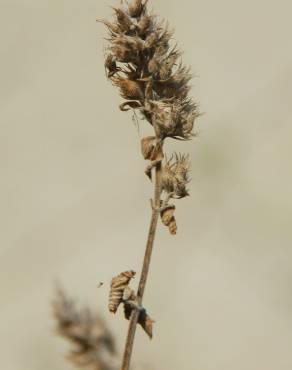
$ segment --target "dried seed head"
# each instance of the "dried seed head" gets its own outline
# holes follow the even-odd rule
[[[176,121],[176,112],[174,108],[173,104],[160,101],[152,101],[149,106],[153,124],[155,130],[156,136],[163,140],[165,138],[172,135],[175,129]]]
[[[186,187],[189,181],[189,168],[190,166],[189,157],[185,155],[179,155],[175,154],[175,160],[172,162],[172,158],[165,163],[162,170],[162,190],[169,194],[174,192],[175,197],[180,199],[189,195],[188,191]]]
[[[167,137],[177,138],[187,140],[194,136],[193,132],[192,132],[195,119],[198,115],[195,104],[193,105],[187,101],[173,101],[175,102],[167,101],[169,102],[161,101],[148,101],[145,105],[147,110],[151,116],[151,118],[157,137],[163,140]]]
[[[109,297],[109,311],[115,314],[120,304],[123,300],[124,291],[129,284],[131,279],[135,276],[136,273],[134,271],[130,270],[131,271],[126,271],[113,278],[111,282],[111,287]]]
[[[193,135],[192,131],[195,118],[198,116],[197,107],[188,97],[189,89],[189,81],[192,77],[189,70],[181,64],[177,66],[177,61],[181,54],[176,48],[170,45],[173,33],[165,22],[159,22],[156,17],[147,11],[147,0],[131,0],[123,1],[123,5],[114,9],[116,17],[115,22],[102,21],[110,31],[109,44],[109,50],[112,57],[106,60],[108,75],[121,90],[123,99],[137,100],[140,104],[131,105],[127,103],[121,105],[121,110],[139,109],[142,115],[154,127],[157,138],[162,140],[168,137],[184,139],[190,139]],[[127,84],[116,79],[117,75],[123,80],[132,81]]]

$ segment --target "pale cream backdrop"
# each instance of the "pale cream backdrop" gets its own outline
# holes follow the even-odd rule
[[[292,214],[291,185],[292,88],[291,1],[182,0],[178,1],[157,0],[150,3],[156,12],[167,19],[176,31],[175,37],[185,54],[184,59],[197,75],[192,92],[199,102],[204,114],[198,122],[200,136],[191,143],[167,143],[167,150],[175,149],[190,152],[192,160],[191,198],[177,202],[178,235],[172,238],[163,227],[159,229],[144,303],[156,321],[154,338],[151,343],[139,329],[133,359],[145,369],[194,370],[292,370],[292,285],[291,218]],[[123,347],[127,325],[120,315],[113,317],[106,311],[108,284],[113,275],[130,268],[139,271],[150,217],[149,199],[153,188],[143,173],[145,164],[139,152],[139,141],[147,123],[141,122],[138,130],[129,114],[119,112],[119,94],[105,78],[103,60],[105,30],[94,19],[111,15],[109,6],[118,3],[113,0],[0,0],[1,70],[0,157],[1,181],[0,286],[1,370],[68,370],[73,368],[64,358],[68,345],[55,336],[50,304],[56,279],[61,282],[69,293],[97,310],[105,317],[116,336],[119,349]],[[98,281],[106,282],[103,288],[97,289]]]

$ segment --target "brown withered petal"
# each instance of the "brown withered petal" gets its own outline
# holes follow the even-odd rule
[[[136,273],[134,271],[130,270],[131,271],[126,271],[113,278],[111,282],[111,287],[109,297],[109,302],[108,307],[110,312],[115,313],[116,313],[117,310],[120,304],[123,300],[123,297],[124,291],[129,284],[131,279],[135,276]]]

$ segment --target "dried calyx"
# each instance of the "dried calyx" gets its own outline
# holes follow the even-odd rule
[[[111,283],[111,287],[109,297],[109,310],[115,314],[121,303],[124,307],[124,314],[126,319],[129,320],[134,309],[139,311],[138,322],[150,338],[152,338],[153,324],[154,322],[146,312],[145,308],[139,306],[135,292],[129,286],[130,281],[135,275],[134,271],[130,270],[121,273],[117,276],[112,279]]]

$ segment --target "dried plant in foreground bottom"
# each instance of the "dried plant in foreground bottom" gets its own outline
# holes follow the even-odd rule
[[[150,162],[144,171],[151,181],[154,176],[154,198],[151,203],[152,214],[140,280],[137,293],[130,291],[131,310],[127,309],[128,303],[123,294],[128,290],[128,285],[132,277],[125,279],[122,275],[121,289],[114,290],[112,285],[109,309],[115,313],[120,303],[124,304],[126,316],[130,321],[121,370],[129,370],[130,363],[137,323],[141,323],[142,302],[149,269],[155,235],[159,216],[164,225],[168,227],[170,234],[175,235],[177,231],[177,226],[174,214],[175,206],[169,203],[171,199],[180,199],[189,195],[187,187],[189,180],[189,156],[181,154],[173,154],[168,161],[164,153],[163,148],[166,139],[189,140],[195,136],[193,129],[195,120],[199,115],[197,105],[189,95],[190,87],[189,82],[192,77],[190,69],[184,66],[181,60],[181,53],[176,46],[171,45],[173,33],[165,23],[148,11],[148,0],[120,1],[120,6],[114,7],[114,21],[100,20],[108,29],[108,43],[105,58],[105,67],[108,77],[114,86],[118,88],[121,96],[125,100],[120,106],[121,111],[127,111],[131,110],[137,112],[143,120],[149,123],[153,129],[153,135],[145,137],[141,140],[141,149],[144,159]]]
[[[53,309],[55,318],[57,322],[57,330],[58,334],[70,341],[74,347],[67,358],[78,367],[82,367],[93,370],[118,370],[117,356],[114,339],[102,319],[92,313],[89,309],[85,308],[81,309],[77,308],[75,301],[69,298],[62,290],[59,289],[53,303]]]

